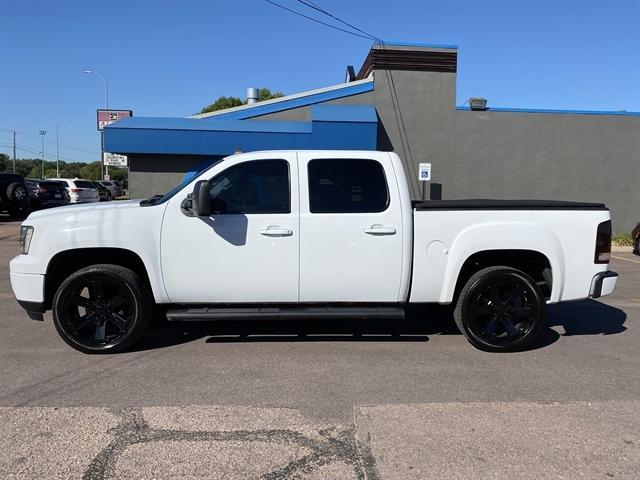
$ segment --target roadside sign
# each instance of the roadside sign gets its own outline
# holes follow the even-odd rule
[[[103,161],[104,161],[104,165],[108,166],[125,167],[128,165],[128,157],[124,155],[114,154],[115,153],[104,152],[104,156]]]
[[[117,110],[97,109],[97,127],[99,131],[103,131],[104,127],[108,125],[124,118],[132,117],[132,110]]]
[[[420,163],[419,166],[419,171],[418,180],[423,182],[430,181],[431,179],[431,163]]]

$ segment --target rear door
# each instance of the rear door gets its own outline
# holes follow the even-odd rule
[[[300,236],[300,302],[398,302],[401,279],[403,246],[402,209],[392,165],[387,154],[377,155],[365,152],[319,152],[302,152],[298,155],[301,195]]]

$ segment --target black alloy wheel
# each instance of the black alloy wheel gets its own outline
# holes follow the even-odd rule
[[[74,348],[85,353],[114,353],[124,350],[134,344],[144,332],[149,323],[152,307],[151,296],[134,271],[115,265],[96,265],[81,269],[70,276],[60,285],[53,302],[53,316],[56,329],[65,342]]]
[[[454,314],[455,321],[461,331],[472,345],[484,351],[517,351],[525,349],[537,338],[544,324],[545,300],[539,287],[531,277],[523,272],[509,267],[489,267],[478,272],[472,276],[461,291]]]

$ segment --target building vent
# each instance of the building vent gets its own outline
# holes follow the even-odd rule
[[[259,91],[258,89],[253,87],[249,87],[248,89],[247,87],[247,104],[253,104],[257,102],[259,98]]]

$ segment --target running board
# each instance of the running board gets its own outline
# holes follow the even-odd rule
[[[266,307],[248,308],[244,307],[232,308],[213,308],[202,308],[172,309],[166,312],[167,321],[211,321],[242,320],[280,320],[313,319],[351,320],[386,319],[404,320],[405,310],[399,307]]]

